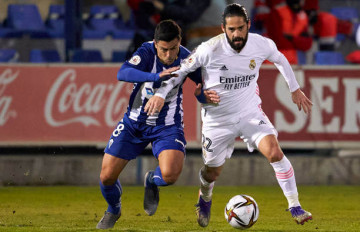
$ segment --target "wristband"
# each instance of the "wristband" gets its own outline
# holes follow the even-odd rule
[[[206,104],[207,102],[206,97],[204,93],[204,91],[202,88],[201,91],[200,95],[196,96],[197,100],[201,103]]]

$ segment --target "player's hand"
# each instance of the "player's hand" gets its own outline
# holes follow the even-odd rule
[[[308,99],[304,93],[303,93],[300,89],[300,88],[290,94],[292,94],[292,100],[297,106],[300,112],[302,108],[306,114],[308,114],[312,111],[311,110],[313,104],[310,99]]]
[[[220,98],[217,93],[216,91],[212,90],[204,90],[204,93],[206,100],[207,103],[212,103],[216,104],[220,102]],[[202,84],[200,82],[196,87],[194,92],[195,96],[199,96],[201,93],[202,88]]]
[[[151,97],[146,104],[144,110],[146,112],[148,116],[151,115],[151,116],[157,113],[159,113],[164,105],[164,103],[165,99],[161,98],[162,97],[156,96],[155,95]]]
[[[163,81],[172,78],[170,77],[175,77],[179,76],[175,73],[172,73],[176,71],[181,67],[179,66],[176,67],[172,67],[168,69],[164,70],[161,72],[160,72],[159,76],[161,81]]]

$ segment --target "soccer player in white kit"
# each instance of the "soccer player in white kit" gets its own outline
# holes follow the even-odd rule
[[[294,171],[290,162],[283,153],[278,143],[276,130],[261,108],[261,100],[257,81],[261,64],[266,60],[273,62],[286,80],[291,93],[293,102],[307,114],[311,111],[312,103],[300,89],[290,65],[284,55],[280,53],[272,40],[257,34],[249,33],[250,22],[245,8],[238,4],[230,4],[224,9],[222,27],[223,33],[201,44],[181,65],[180,69],[176,72],[179,76],[162,83],[162,87],[158,89],[154,97],[152,97],[145,108],[150,114],[162,106],[163,100],[171,89],[177,86],[187,74],[201,67],[205,89],[215,90],[220,98],[220,102],[216,104],[202,104],[202,135],[204,167],[200,171],[199,175],[201,184],[197,209],[197,217],[199,225],[205,227],[209,224],[212,194],[215,181],[220,174],[226,159],[230,158],[233,152],[235,140],[238,136],[246,143],[250,152],[256,148],[266,157],[274,169],[277,180],[288,202],[289,210],[297,223],[302,224],[312,218],[312,214],[302,209],[299,201]]]

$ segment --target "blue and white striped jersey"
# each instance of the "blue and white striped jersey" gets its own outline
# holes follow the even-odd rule
[[[183,109],[182,105],[183,95],[183,91],[182,87],[185,80],[173,88],[166,97],[164,106],[159,113],[149,117],[144,111],[144,108],[149,98],[152,97],[161,84],[158,74],[165,69],[172,67],[179,66],[181,61],[187,57],[190,53],[185,47],[181,46],[179,52],[178,56],[174,63],[168,66],[161,63],[157,55],[155,47],[153,42],[146,42],[137,50],[129,60],[124,63],[118,72],[117,77],[119,81],[125,81],[134,83],[133,91],[130,96],[128,108],[126,114],[131,119],[140,122],[155,126],[160,125],[171,125],[175,124],[179,126],[183,126]],[[200,68],[194,72],[187,76],[197,84],[202,82],[201,73]]]

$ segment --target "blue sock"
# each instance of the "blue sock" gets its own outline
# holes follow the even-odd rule
[[[122,193],[122,188],[119,180],[118,180],[112,185],[106,186],[101,183],[101,180],[100,183],[100,188],[103,196],[107,202],[108,203],[108,207],[107,212],[109,212],[116,215],[120,213],[121,205],[121,200],[120,200]]]
[[[163,179],[160,168],[158,165],[154,172],[153,176],[150,181],[152,183],[158,186],[168,186],[168,185]]]

